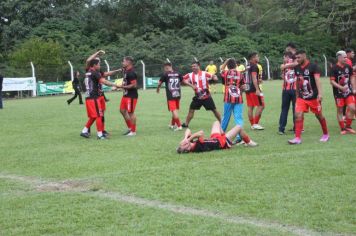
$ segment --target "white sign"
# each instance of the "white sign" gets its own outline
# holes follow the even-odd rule
[[[33,91],[33,95],[36,96],[36,78],[32,77],[27,77],[29,78],[4,78],[3,81],[3,91],[25,91],[29,90]]]

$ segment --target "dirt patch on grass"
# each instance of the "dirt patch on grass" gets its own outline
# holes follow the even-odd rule
[[[88,181],[82,180],[78,181],[74,180],[65,180],[67,181],[55,182],[47,182],[41,183],[36,185],[36,190],[42,192],[71,192],[75,191],[80,192],[94,191],[98,191],[100,188],[99,184]]]

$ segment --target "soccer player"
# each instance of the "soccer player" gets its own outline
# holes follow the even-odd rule
[[[217,67],[214,63],[214,61],[210,61],[208,66],[206,67],[205,71],[209,73],[210,75],[215,76],[216,76],[217,72]],[[210,87],[212,92],[214,93],[216,92],[215,83],[216,85],[216,80],[209,80]]]
[[[215,121],[212,126],[210,138],[204,139],[204,131],[200,131],[193,134],[190,129],[186,129],[183,140],[181,141],[177,150],[178,154],[193,152],[206,152],[215,150],[219,150],[228,149],[232,147],[232,141],[239,133],[246,141],[244,146],[249,147],[254,147],[258,145],[258,144],[251,140],[249,137],[240,126],[236,126],[227,133],[225,134],[221,128],[220,122]]]
[[[72,104],[70,103],[73,102],[79,95],[79,104],[83,104],[81,92],[80,86],[79,75],[80,77],[80,73],[81,72],[77,71],[74,78],[72,82],[72,86],[75,92],[75,94],[71,99],[67,100],[68,105]]]
[[[290,105],[292,102],[293,122],[293,129],[294,131],[295,113],[296,91],[296,78],[295,73],[293,68],[286,68],[285,65],[289,64],[294,62],[295,58],[295,56],[289,51],[288,51],[284,53],[284,57],[283,60],[284,64],[281,65],[282,76],[283,82],[282,95],[282,99],[281,112],[279,122],[279,128],[278,133],[281,135],[285,134],[285,127],[287,124],[288,116]]]
[[[224,110],[221,127],[224,132],[226,131],[231,117],[231,113],[233,113],[235,124],[241,127],[243,126],[243,100],[242,93],[245,88],[243,76],[236,68],[236,61],[230,58],[224,62],[223,67],[227,66],[228,70],[221,73],[222,81],[225,89],[224,94]]]
[[[296,86],[297,93],[295,121],[295,139],[289,140],[289,144],[302,144],[301,135],[303,127],[304,118],[304,114],[311,110],[319,121],[323,132],[320,142],[327,142],[329,138],[328,130],[326,120],[322,112],[322,107],[321,103],[322,99],[322,90],[320,78],[320,70],[316,64],[312,64],[307,58],[305,50],[299,50],[296,54],[296,58],[299,65],[295,68],[295,72],[297,79],[297,88]]]
[[[346,58],[346,51],[339,51],[336,55],[337,59],[337,63],[332,67],[330,81],[333,88],[333,92],[336,103],[337,109],[337,117],[341,131],[341,134],[344,135],[348,133],[355,134],[356,132],[351,128],[352,120],[354,116],[355,110],[355,97],[352,90],[352,83],[355,88],[355,74],[352,69],[347,63]],[[344,123],[343,114],[343,110],[344,106],[347,106],[346,121],[346,128]]]
[[[248,71],[248,75],[245,79],[246,89],[246,97],[248,109],[248,114],[249,120],[251,124],[251,129],[256,130],[262,130],[265,128],[258,124],[265,106],[264,102],[264,98],[259,85],[260,84],[259,79],[259,70],[257,65],[259,61],[259,57],[258,53],[254,52],[249,55],[249,63],[250,63]],[[256,108],[256,111],[254,115],[254,108]]]
[[[181,89],[181,83],[183,80],[183,76],[177,72],[173,70],[172,65],[172,64],[168,62],[164,64],[164,73],[161,77],[157,88],[157,92],[158,94],[163,83],[165,83],[166,94],[168,106],[168,110],[172,113],[172,116],[170,128],[175,131],[177,131],[182,130],[182,126],[178,115],[178,111],[180,107]]]
[[[87,123],[83,129],[80,135],[85,138],[90,138],[89,129],[96,120],[97,134],[98,139],[106,139],[106,137],[103,133],[104,128],[103,125],[103,119],[102,121],[103,112],[100,100],[100,84],[104,84],[116,88],[116,85],[108,81],[103,78],[100,72],[100,61],[97,59],[92,59],[89,63],[89,67],[85,77],[87,77],[86,82],[87,89],[86,106],[88,118],[89,118]]]
[[[134,69],[134,60],[131,56],[127,56],[123,58],[122,64],[124,75],[123,80],[123,84],[118,87],[124,89],[124,94],[121,101],[120,107],[120,111],[127,125],[128,129],[124,134],[129,137],[132,136],[136,136],[136,122],[137,118],[136,117],[135,112],[138,96],[137,83],[138,77]]]
[[[106,102],[110,101],[106,98],[106,97],[103,90],[102,85],[103,84],[99,84],[99,102],[101,103],[101,107],[103,112],[102,118],[103,126],[103,132],[104,136],[108,137],[109,135],[105,128],[105,120]],[[100,61],[100,56],[104,55],[105,53],[105,51],[101,50],[99,50],[87,58],[86,63],[86,70],[87,72],[89,68],[89,64],[91,60],[96,59]],[[115,70],[111,71],[105,72],[101,69],[100,70],[101,76],[105,78],[109,76],[111,76],[117,73],[122,71],[122,69]],[[90,128],[88,132],[90,135]],[[87,79],[88,78],[84,79],[87,80]]]
[[[186,74],[183,78],[183,84],[187,85],[193,88],[195,95],[192,100],[187,117],[186,118],[186,122],[182,125],[184,128],[188,128],[190,122],[194,116],[195,110],[199,110],[203,106],[207,110],[212,111],[216,118],[220,123],[221,119],[221,115],[217,110],[213,99],[209,91],[209,85],[208,81],[214,77],[205,71],[201,71],[200,67],[200,63],[197,61],[195,61],[191,64],[192,68],[192,73]]]

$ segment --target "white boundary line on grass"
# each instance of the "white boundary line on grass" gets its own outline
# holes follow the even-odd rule
[[[3,174],[0,173],[0,179],[6,179],[26,183],[34,187],[39,191],[43,191],[48,185],[48,192],[68,192],[88,194],[88,195],[136,205],[169,211],[175,213],[194,216],[213,218],[229,223],[247,225],[287,232],[297,235],[337,235],[339,234],[328,232],[317,232],[305,228],[261,220],[250,217],[232,216],[217,212],[168,203],[166,203],[159,201],[146,199],[130,195],[126,195],[115,192],[95,191],[97,192],[91,191],[82,187],[80,188],[76,187],[72,188],[69,183],[82,180],[72,180],[53,182],[55,181],[47,181],[37,178]]]

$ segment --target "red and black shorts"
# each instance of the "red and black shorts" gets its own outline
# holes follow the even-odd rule
[[[126,97],[122,97],[120,106],[120,110],[125,110],[129,112],[130,113],[134,113],[135,111],[136,106],[137,102],[137,98]]]
[[[232,144],[230,140],[228,139],[224,133],[223,134],[219,133],[212,133],[210,137],[211,139],[215,139],[219,141],[221,149],[224,149],[231,148]]]
[[[96,118],[101,117],[103,116],[103,112],[102,105],[100,101],[100,98],[86,98],[85,105],[86,103],[87,116],[90,118]]]
[[[251,107],[255,107],[260,106],[265,107],[264,97],[262,96],[257,96],[255,92],[248,92],[250,93],[246,93],[247,106]]]
[[[167,102],[168,106],[168,110],[171,111],[179,110],[180,106],[180,100],[178,99],[174,99],[176,100],[168,100]]]
[[[216,107],[214,102],[211,96],[207,97],[209,98],[204,99],[200,99],[196,97],[193,97],[193,99],[190,105],[190,109],[193,110],[201,110],[199,109],[203,106],[206,110],[216,110]]]
[[[335,98],[336,106],[338,107],[342,107],[350,105],[355,104],[355,96],[353,95],[351,95],[345,98]]]
[[[310,111],[315,114],[320,114],[322,111],[322,106],[320,102],[317,99],[307,100],[301,98],[297,98],[296,102],[296,106],[295,111],[297,112],[301,112],[308,113],[310,109]]]

